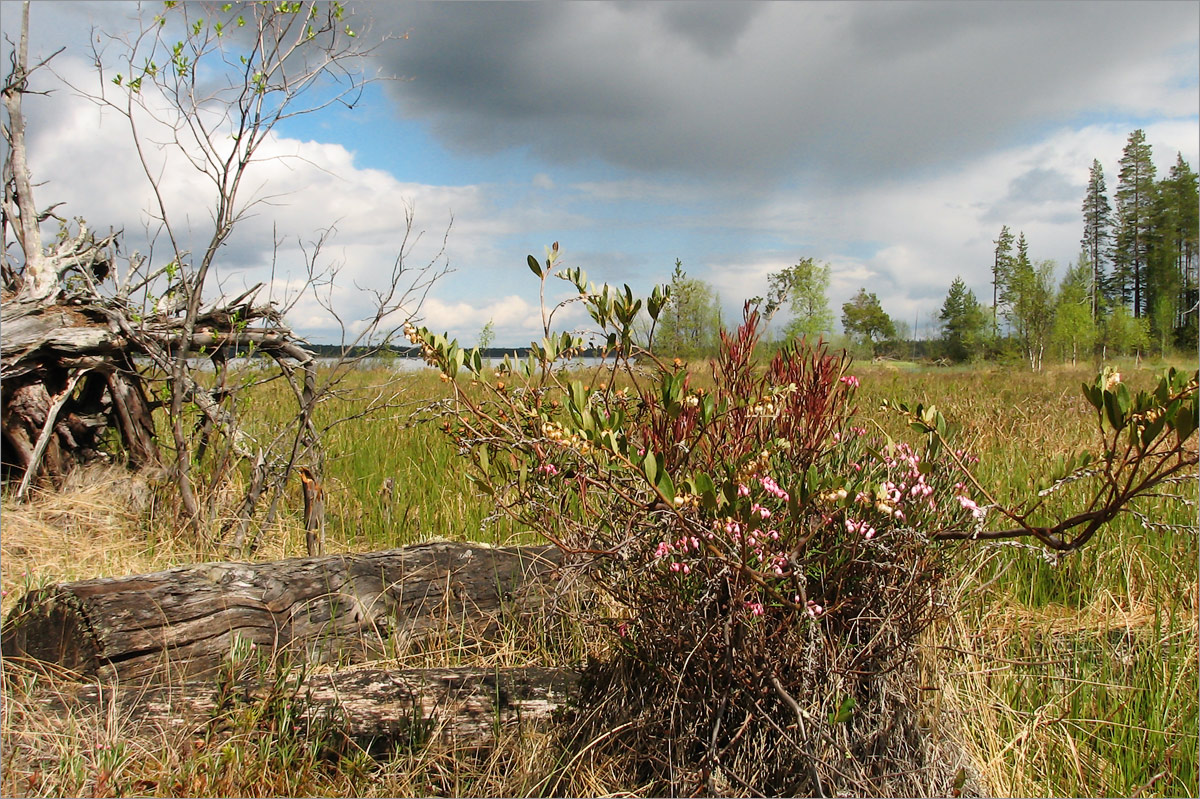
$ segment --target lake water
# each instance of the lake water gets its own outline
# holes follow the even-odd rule
[[[420,358],[394,357],[372,357],[363,359],[355,364],[355,368],[365,370],[390,368],[394,371],[404,373],[415,373],[425,369],[434,370]],[[267,370],[273,368],[274,362],[270,358],[260,356],[253,358],[232,358],[228,360],[228,366],[231,370],[258,369]],[[598,358],[581,357],[570,361],[571,368],[589,368],[601,365],[602,361]],[[210,359],[204,358],[190,358],[193,369],[204,371],[212,371],[214,367]],[[334,366],[338,359],[317,357],[316,361],[320,368],[328,368]],[[485,363],[494,368],[502,362],[502,358],[485,359]],[[140,362],[145,359],[134,359]],[[606,362],[611,365],[611,359]]]

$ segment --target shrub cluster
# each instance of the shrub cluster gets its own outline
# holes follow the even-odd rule
[[[476,387],[456,387],[456,420],[447,428],[470,459],[477,484],[508,514],[562,548],[606,601],[593,608],[594,618],[613,632],[609,658],[593,665],[574,727],[575,747],[628,759],[655,792],[800,794],[949,792],[957,764],[933,755],[936,744],[918,726],[914,649],[918,637],[945,609],[939,593],[948,539],[980,537],[991,508],[970,472],[971,454],[953,448],[944,418],[933,408],[897,406],[917,433],[910,443],[855,425],[855,379],[846,355],[802,342],[786,344],[765,366],[756,356],[761,318],[749,304],[739,328],[723,334],[718,356],[704,377],[653,355],[653,323],[671,296],[658,288],[646,301],[607,286],[596,287],[578,268],[556,273],[573,284],[599,330],[602,365],[582,374],[564,365],[584,347],[581,335],[550,332],[555,309],[543,313],[545,337],[524,362],[508,359],[488,378],[478,355],[424,329],[408,328],[409,337],[450,380],[465,368]],[[1194,418],[1195,385],[1172,377],[1161,402],[1184,402],[1171,416]],[[556,244],[542,264],[530,256],[530,269],[545,283],[559,258]],[[649,316],[648,346],[637,346],[636,323]],[[1161,460],[1174,464],[1190,428]],[[1099,380],[1100,402],[1121,388]],[[1023,523],[1024,516],[1001,508],[1004,517]],[[1146,409],[1126,401],[1125,415]]]

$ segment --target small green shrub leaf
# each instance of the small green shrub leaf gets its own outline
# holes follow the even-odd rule
[[[642,469],[648,481],[653,485],[657,485],[658,465],[655,455],[652,450],[647,450],[642,463]]]

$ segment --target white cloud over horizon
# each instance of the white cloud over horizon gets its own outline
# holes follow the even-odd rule
[[[1161,176],[1180,153],[1195,168],[1200,160],[1197,6],[1173,3],[682,3],[366,4],[378,33],[410,32],[381,51],[381,68],[407,77],[386,87],[367,124],[329,124],[330,116],[285,126],[268,142],[245,187],[263,199],[229,239],[218,274],[230,292],[276,275],[276,297],[296,289],[305,274],[303,246],[334,227],[320,265],[341,270],[329,296],[348,328],[370,312],[370,292],[386,285],[400,251],[411,268],[434,262],[453,270],[433,286],[420,313],[431,327],[469,341],[490,321],[499,346],[521,346],[541,333],[536,283],[523,261],[552,241],[562,241],[567,265],[585,267],[594,281],[628,282],[640,291],[668,279],[675,258],[721,294],[727,318],[736,318],[744,298],[765,292],[768,274],[810,256],[833,265],[830,303],[835,315],[860,286],[874,292],[898,321],[930,320],[955,275],[989,300],[992,242],[1003,224],[1027,235],[1034,258],[1056,260],[1060,273],[1079,251],[1083,190],[1093,158],[1101,160],[1112,197],[1122,148],[1131,129],[1144,128]],[[59,213],[126,230],[126,250],[142,249],[152,196],[120,119],[66,90],[27,99],[31,160],[42,206],[65,200]],[[71,46],[53,62],[58,75],[81,87],[97,85],[80,36],[89,22],[127,26],[130,4],[35,3],[39,47]],[[209,186],[166,148],[164,189],[175,223],[202,233],[210,215]],[[290,319],[298,331],[321,344],[341,334],[338,324],[310,297],[299,300]],[[399,153],[427,161],[430,179],[412,180],[384,156]],[[52,9],[61,10],[62,30],[44,30]],[[1105,47],[1105,59],[1083,56]]]

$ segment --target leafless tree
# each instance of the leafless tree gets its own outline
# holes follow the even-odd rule
[[[199,542],[224,536],[238,552],[254,546],[253,519],[266,500],[266,521],[274,516],[290,475],[299,467],[319,487],[322,471],[321,431],[313,415],[319,403],[336,392],[353,363],[393,341],[396,329],[413,318],[432,283],[447,270],[441,253],[412,268],[413,217],[407,214],[393,270],[382,288],[371,288],[371,309],[365,318],[343,321],[332,302],[341,266],[329,263],[323,252],[335,230],[332,225],[302,247],[304,290],[276,299],[269,284],[260,283],[232,296],[216,277],[221,252],[236,226],[275,198],[249,186],[247,174],[267,156],[263,148],[282,121],[340,104],[352,107],[368,81],[360,67],[366,52],[340,3],[299,2],[209,5],[168,3],[131,38],[107,37],[107,46],[94,52],[100,86],[87,96],[124,119],[154,199],[149,214],[150,255],[119,258],[120,232],[98,237],[81,219],[71,225],[60,219],[60,235],[48,243],[42,228],[56,208],[38,210],[27,154],[22,98],[33,93],[28,78],[50,60],[28,66],[28,3],[2,95],[6,112],[3,219],[3,458],[11,476],[21,475],[20,495],[37,479],[58,479],[76,462],[104,457],[106,431],[113,430],[133,468],[163,467],[177,487],[183,522]],[[343,330],[341,357],[321,370],[310,348],[286,324],[285,315],[306,292],[322,305]],[[285,380],[296,403],[290,424],[253,435],[239,417],[245,391],[267,380]],[[168,199],[163,150],[203,179],[209,198],[209,225],[200,231]],[[231,353],[270,357],[274,368],[249,380],[236,380],[227,362]],[[246,486],[235,510],[220,520],[215,497],[240,469]],[[365,405],[368,411],[394,403],[395,391],[385,385]],[[168,433],[160,436],[156,416],[162,414]],[[320,547],[318,536],[310,536],[310,550]]]

